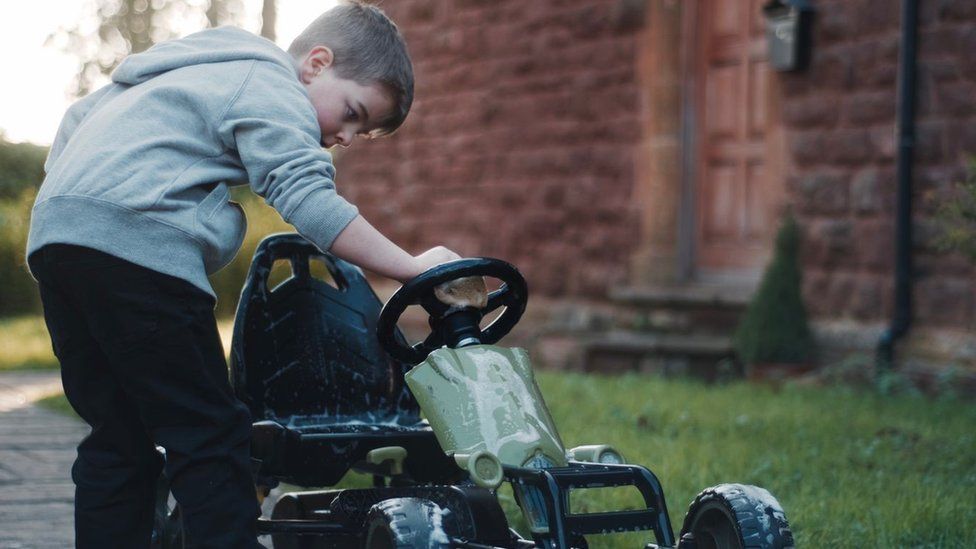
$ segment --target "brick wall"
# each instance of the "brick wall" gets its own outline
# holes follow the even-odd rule
[[[793,206],[806,230],[804,266],[808,307],[815,317],[864,321],[884,321],[892,316],[896,139],[895,135],[897,67],[899,55],[900,3],[887,0],[818,1],[813,56],[809,71],[781,76],[783,96],[783,119],[786,126],[791,169],[787,184]],[[933,215],[952,182],[963,179],[964,153],[976,154],[976,21],[976,3],[969,0],[921,1],[918,58],[917,144],[914,168],[915,232],[914,259],[915,263],[914,302],[915,324],[966,329],[976,328],[976,269],[957,254],[945,254],[936,250],[937,223]]]
[[[633,146],[640,134],[635,58],[638,32],[643,16],[643,3],[630,0],[399,0],[381,5],[403,31],[415,63],[416,97],[410,117],[395,137],[357,144],[337,157],[339,189],[360,207],[365,217],[412,252],[442,243],[464,254],[496,256],[513,262],[531,279],[534,293],[603,296],[608,285],[622,282],[638,239],[637,217],[633,204]]]
[[[634,153],[645,129],[638,115],[642,91],[637,70],[646,6],[644,0],[399,0],[381,5],[401,26],[412,52],[417,77],[416,100],[410,118],[395,138],[359,144],[337,157],[340,190],[360,206],[367,218],[412,252],[443,243],[465,254],[491,255],[513,261],[531,278],[533,293],[604,298],[608,287],[628,280],[628,261],[642,244],[635,200]],[[779,109],[786,132],[787,197],[805,230],[804,275],[808,308],[815,319],[850,321],[863,326],[881,326],[891,317],[894,242],[896,82],[900,31],[900,3],[889,0],[818,0],[812,63],[806,72],[773,75],[780,81]],[[963,174],[964,154],[976,152],[976,2],[970,0],[927,0],[920,3],[917,144],[915,167],[915,326],[976,329],[976,269],[960,256],[936,251],[933,212]]]

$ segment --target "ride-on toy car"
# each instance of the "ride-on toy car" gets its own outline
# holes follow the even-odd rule
[[[321,251],[295,233],[266,237],[256,250],[238,307],[232,344],[231,381],[238,397],[248,405],[254,418],[252,449],[259,500],[277,480],[301,487],[332,487],[350,470],[373,475],[373,488],[300,491],[281,495],[269,518],[258,519],[258,532],[271,535],[274,548],[548,548],[587,547],[586,535],[647,530],[654,536],[644,547],[719,548],[792,547],[792,535],[780,504],[765,489],[729,483],[703,490],[690,506],[678,540],[673,534],[661,484],[647,468],[625,463],[621,455],[606,443],[565,448],[536,384],[526,351],[493,345],[517,323],[527,304],[526,281],[512,265],[492,258],[465,259],[439,265],[403,285],[383,307],[358,268]],[[643,499],[643,508],[587,514],[572,514],[569,495],[572,490],[611,486],[635,486]],[[169,508],[164,478],[160,487],[154,543],[158,547],[183,547],[179,507]],[[502,283],[484,299],[449,305],[439,299],[447,282],[487,276]],[[430,336],[411,346],[397,328],[398,319],[409,305],[420,305],[429,314]],[[510,528],[495,493],[501,482],[509,482],[530,531],[524,537]],[[288,260],[293,276],[271,289],[268,277],[276,260]],[[333,283],[312,275],[310,260],[324,261]],[[489,326],[480,327],[485,314],[505,308]]]

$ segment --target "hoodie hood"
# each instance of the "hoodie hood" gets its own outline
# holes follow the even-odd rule
[[[242,60],[260,60],[272,62],[295,70],[294,60],[289,54],[272,42],[242,29],[228,26],[194,33],[182,39],[163,42],[152,47],[144,52],[127,57],[111,75],[112,81],[119,84],[134,85],[139,84],[172,70],[194,65]]]

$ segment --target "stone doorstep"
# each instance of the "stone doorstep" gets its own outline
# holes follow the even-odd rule
[[[659,334],[628,332],[612,332],[585,340],[580,345],[581,369],[588,372],[617,373],[636,371],[669,375],[689,375],[711,380],[719,376],[719,363],[724,359],[731,358],[733,354],[730,338],[725,336],[691,334]]]
[[[753,292],[752,288],[742,284],[728,285],[690,283],[684,284],[614,288],[610,292],[609,297],[619,310],[620,325],[640,332],[658,332],[678,334],[710,334],[718,336],[725,336],[733,332],[746,308]]]
[[[626,286],[611,288],[609,294],[611,301],[640,308],[723,308],[737,310],[746,308],[756,287],[741,284],[735,285],[706,284],[702,283],[687,283],[683,284],[647,286]]]
[[[593,351],[605,351],[631,353],[641,353],[656,352],[672,354],[690,354],[704,356],[724,356],[732,351],[731,339],[727,337],[706,335],[669,334],[659,334],[617,331],[598,336],[583,342],[587,349]]]

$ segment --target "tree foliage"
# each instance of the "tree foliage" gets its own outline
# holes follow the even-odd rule
[[[35,189],[39,187],[44,177],[43,165],[47,154],[48,148],[28,143],[12,143],[5,140],[4,136],[0,133],[0,200],[10,200],[19,197],[24,189],[30,188]]]
[[[10,143],[0,131],[0,317],[40,311],[40,305],[34,282],[26,270],[24,255],[31,208],[38,188],[44,177],[43,166],[48,148],[26,143]]]
[[[128,54],[142,52],[156,43],[203,28],[229,24],[239,24],[243,13],[243,0],[90,0],[91,16],[82,18],[73,26],[60,29],[48,37],[48,44],[57,44],[64,51],[78,58],[78,70],[69,92],[79,98],[91,92],[102,75],[109,75]]]
[[[765,363],[780,363],[801,364],[806,363],[812,358],[813,342],[801,293],[802,278],[798,262],[800,239],[800,230],[793,216],[788,214],[777,235],[773,258],[763,276],[761,283],[733,337],[733,343],[739,358],[748,364]]]

